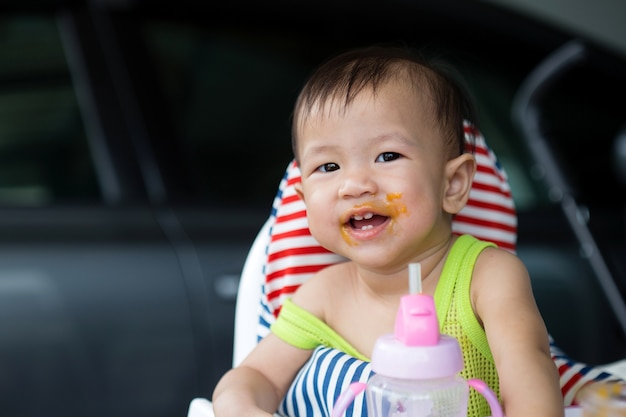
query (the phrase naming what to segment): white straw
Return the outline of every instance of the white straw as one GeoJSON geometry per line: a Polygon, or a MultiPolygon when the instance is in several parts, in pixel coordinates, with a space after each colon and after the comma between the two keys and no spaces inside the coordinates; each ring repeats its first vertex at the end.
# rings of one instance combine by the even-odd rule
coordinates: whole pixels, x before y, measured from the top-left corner
{"type": "Polygon", "coordinates": [[[419,263],[410,263],[408,267],[409,269],[409,294],[418,294],[422,292],[421,269],[419,263]]]}

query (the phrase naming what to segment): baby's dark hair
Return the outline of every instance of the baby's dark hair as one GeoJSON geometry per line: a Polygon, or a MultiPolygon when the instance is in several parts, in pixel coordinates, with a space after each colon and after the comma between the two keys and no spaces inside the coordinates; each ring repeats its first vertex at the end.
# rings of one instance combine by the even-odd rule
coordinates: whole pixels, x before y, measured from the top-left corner
{"type": "Polygon", "coordinates": [[[292,147],[297,160],[297,133],[300,126],[315,107],[323,108],[338,103],[343,103],[344,109],[351,104],[355,97],[366,88],[376,94],[378,88],[390,80],[410,81],[418,94],[429,94],[432,115],[437,121],[449,147],[451,157],[457,156],[465,150],[464,120],[476,124],[476,115],[474,105],[468,93],[453,74],[452,68],[442,61],[430,60],[413,49],[401,47],[376,45],[342,53],[327,61],[317,68],[308,79],[300,93],[295,105],[292,121],[292,147]]]}

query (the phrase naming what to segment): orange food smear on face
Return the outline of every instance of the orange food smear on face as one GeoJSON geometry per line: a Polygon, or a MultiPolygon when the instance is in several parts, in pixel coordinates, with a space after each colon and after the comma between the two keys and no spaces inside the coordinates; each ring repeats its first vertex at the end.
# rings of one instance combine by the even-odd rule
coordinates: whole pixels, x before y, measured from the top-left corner
{"type": "Polygon", "coordinates": [[[398,201],[394,202],[394,200],[398,200],[402,198],[402,193],[396,192],[398,193],[391,193],[387,194],[386,199],[388,203],[387,205],[388,209],[394,214],[390,217],[398,216],[396,215],[401,214],[407,213],[407,209],[406,205],[402,204],[398,201]]]}
{"type": "MultiPolygon", "coordinates": [[[[377,214],[390,217],[392,221],[399,215],[408,213],[406,205],[401,203],[400,200],[403,193],[397,192],[386,194],[386,202],[371,202],[365,203],[355,206],[355,208],[370,208],[377,214]]],[[[341,226],[341,236],[348,245],[352,246],[356,246],[358,243],[353,240],[348,233],[349,225],[345,224],[341,226]]]]}
{"type": "Polygon", "coordinates": [[[342,225],[340,230],[341,234],[342,237],[347,244],[351,246],[356,246],[357,244],[348,234],[347,229],[349,228],[345,225],[342,225]]]}

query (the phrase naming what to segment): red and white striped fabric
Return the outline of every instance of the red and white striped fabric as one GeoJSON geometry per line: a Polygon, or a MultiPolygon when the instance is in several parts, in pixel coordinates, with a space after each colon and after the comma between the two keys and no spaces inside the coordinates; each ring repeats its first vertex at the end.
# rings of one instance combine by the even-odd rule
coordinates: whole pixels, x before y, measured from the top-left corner
{"type": "Polygon", "coordinates": [[[291,296],[300,285],[322,268],[343,261],[342,257],[323,248],[310,233],[306,216],[306,207],[295,191],[294,184],[301,181],[299,169],[294,160],[288,167],[279,187],[279,192],[275,200],[272,212],[274,219],[270,234],[270,240],[267,250],[267,262],[265,266],[265,277],[264,294],[266,298],[266,307],[276,318],[285,299],[291,296]]]}
{"type": "Polygon", "coordinates": [[[474,153],[477,163],[477,167],[467,205],[453,218],[452,229],[454,234],[470,234],[482,240],[493,242],[502,248],[515,253],[517,238],[517,217],[508,179],[505,172],[500,165],[493,151],[488,147],[482,134],[472,125],[465,123],[466,151],[474,153]],[[472,148],[472,136],[475,144],[472,148]]]}

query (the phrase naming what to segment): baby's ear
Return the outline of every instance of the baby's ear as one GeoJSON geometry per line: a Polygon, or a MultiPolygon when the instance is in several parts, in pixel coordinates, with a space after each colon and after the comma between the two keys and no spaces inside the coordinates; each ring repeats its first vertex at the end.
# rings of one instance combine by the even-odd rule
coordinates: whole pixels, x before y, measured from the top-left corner
{"type": "Polygon", "coordinates": [[[474,156],[468,152],[463,154],[451,160],[446,163],[445,172],[446,177],[445,192],[443,202],[443,208],[445,212],[452,214],[457,214],[466,205],[469,198],[469,194],[472,187],[473,180],[476,169],[476,164],[474,156]]]}

